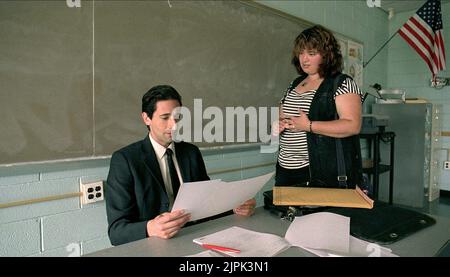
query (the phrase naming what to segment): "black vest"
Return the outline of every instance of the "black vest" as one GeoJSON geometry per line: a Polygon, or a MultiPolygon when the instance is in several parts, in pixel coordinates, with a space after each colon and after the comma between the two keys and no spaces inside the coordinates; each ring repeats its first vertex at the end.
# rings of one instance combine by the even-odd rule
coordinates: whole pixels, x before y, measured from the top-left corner
{"type": "MultiPolygon", "coordinates": [[[[319,187],[339,187],[337,179],[338,174],[337,165],[336,138],[313,133],[307,132],[307,140],[309,157],[310,177],[310,186],[319,187]]],[[[313,97],[308,116],[310,121],[330,121],[338,118],[334,97],[335,91],[344,80],[348,76],[343,74],[339,74],[333,77],[325,78],[313,97]]],[[[361,153],[359,135],[355,135],[344,138],[340,138],[343,149],[348,188],[355,188],[356,185],[361,186],[362,180],[362,170],[361,153]]],[[[301,76],[293,81],[289,90],[295,88],[307,76],[301,76]]]]}

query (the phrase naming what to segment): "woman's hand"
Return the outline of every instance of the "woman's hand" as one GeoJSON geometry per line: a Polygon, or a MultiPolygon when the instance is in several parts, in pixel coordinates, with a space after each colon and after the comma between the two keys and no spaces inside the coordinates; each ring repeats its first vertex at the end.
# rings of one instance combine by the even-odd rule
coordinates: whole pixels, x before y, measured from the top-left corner
{"type": "Polygon", "coordinates": [[[273,137],[274,136],[278,136],[286,129],[287,129],[286,119],[285,118],[281,118],[277,121],[273,121],[271,127],[273,137]]]}
{"type": "Polygon", "coordinates": [[[308,118],[307,114],[305,113],[299,108],[298,111],[299,111],[299,115],[297,116],[293,116],[286,120],[286,128],[291,130],[294,131],[309,131],[309,127],[310,121],[308,118]]]}
{"type": "Polygon", "coordinates": [[[290,118],[284,114],[283,111],[283,107],[281,104],[279,108],[278,120],[271,123],[272,135],[275,136],[279,136],[287,127],[286,121],[290,118]]]}

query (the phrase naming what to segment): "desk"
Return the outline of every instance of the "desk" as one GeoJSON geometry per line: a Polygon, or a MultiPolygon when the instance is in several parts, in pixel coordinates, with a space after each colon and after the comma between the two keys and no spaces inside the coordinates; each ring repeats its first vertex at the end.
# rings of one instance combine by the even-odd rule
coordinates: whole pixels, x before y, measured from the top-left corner
{"type": "MultiPolygon", "coordinates": [[[[260,232],[271,233],[284,237],[286,231],[289,226],[290,222],[283,220],[260,207],[256,209],[256,214],[249,218],[232,215],[184,228],[173,238],[168,240],[156,238],[149,238],[106,249],[86,255],[94,257],[128,256],[165,257],[180,257],[195,254],[205,250],[192,242],[193,239],[225,229],[232,226],[237,226],[260,232]]],[[[420,231],[408,237],[393,244],[387,245],[396,254],[400,256],[432,256],[450,239],[450,218],[434,217],[437,221],[435,225],[420,231]]],[[[287,250],[279,254],[280,257],[310,257],[314,255],[300,248],[292,247],[287,250]]]]}
{"type": "Polygon", "coordinates": [[[389,204],[393,204],[393,190],[394,168],[394,149],[395,132],[377,132],[373,133],[361,133],[359,138],[368,139],[369,158],[373,157],[373,168],[363,168],[363,173],[366,173],[372,176],[373,193],[372,198],[378,201],[379,179],[379,174],[389,171],[389,204]],[[390,150],[389,165],[381,164],[380,149],[380,141],[382,141],[390,143],[390,150]],[[372,140],[373,142],[373,152],[372,149],[372,140]]]}

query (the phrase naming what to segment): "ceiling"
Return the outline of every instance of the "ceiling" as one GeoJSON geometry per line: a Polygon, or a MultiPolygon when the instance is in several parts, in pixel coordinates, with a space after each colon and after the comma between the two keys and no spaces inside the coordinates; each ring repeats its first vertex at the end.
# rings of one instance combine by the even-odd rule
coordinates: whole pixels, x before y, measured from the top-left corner
{"type": "MultiPolygon", "coordinates": [[[[381,0],[381,9],[385,10],[387,13],[391,7],[395,13],[399,13],[409,11],[415,11],[419,9],[426,1],[426,0],[415,1],[411,0],[381,0]]],[[[441,4],[450,3],[450,0],[441,0],[441,4]]]]}

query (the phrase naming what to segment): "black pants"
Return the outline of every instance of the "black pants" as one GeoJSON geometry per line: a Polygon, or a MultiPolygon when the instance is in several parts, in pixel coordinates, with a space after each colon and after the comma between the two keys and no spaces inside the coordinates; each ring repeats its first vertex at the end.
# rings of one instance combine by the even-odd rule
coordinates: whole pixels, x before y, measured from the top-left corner
{"type": "Polygon", "coordinates": [[[302,168],[298,169],[286,169],[282,167],[277,162],[276,169],[275,182],[275,186],[298,186],[303,185],[310,180],[309,166],[307,167],[302,168]]]}

